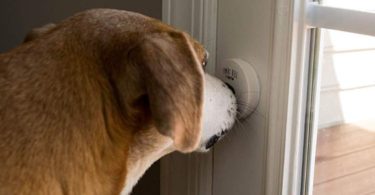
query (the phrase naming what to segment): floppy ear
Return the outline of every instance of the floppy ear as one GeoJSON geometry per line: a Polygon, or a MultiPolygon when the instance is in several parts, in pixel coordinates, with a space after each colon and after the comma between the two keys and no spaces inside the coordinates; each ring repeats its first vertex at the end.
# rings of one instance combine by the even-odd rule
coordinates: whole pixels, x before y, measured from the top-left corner
{"type": "Polygon", "coordinates": [[[155,33],[147,36],[139,46],[137,53],[142,72],[143,78],[145,82],[151,112],[155,125],[159,132],[172,138],[176,149],[182,152],[190,152],[196,149],[199,143],[201,135],[201,122],[202,114],[204,82],[203,75],[203,69],[198,61],[197,56],[186,34],[178,32],[169,32],[167,33],[155,33]]]}

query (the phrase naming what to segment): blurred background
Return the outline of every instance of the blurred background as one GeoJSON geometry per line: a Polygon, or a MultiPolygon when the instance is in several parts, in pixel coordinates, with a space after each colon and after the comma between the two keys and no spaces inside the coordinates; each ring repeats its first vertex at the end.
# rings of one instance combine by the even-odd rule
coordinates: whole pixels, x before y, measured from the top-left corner
{"type": "Polygon", "coordinates": [[[138,12],[156,18],[161,19],[162,13],[162,0],[121,0],[123,1],[115,0],[68,0],[60,1],[38,0],[27,1],[23,0],[0,0],[0,52],[3,52],[21,43],[25,35],[30,29],[41,26],[48,23],[59,21],[76,13],[87,9],[98,8],[109,8],[120,9],[138,12]]]}

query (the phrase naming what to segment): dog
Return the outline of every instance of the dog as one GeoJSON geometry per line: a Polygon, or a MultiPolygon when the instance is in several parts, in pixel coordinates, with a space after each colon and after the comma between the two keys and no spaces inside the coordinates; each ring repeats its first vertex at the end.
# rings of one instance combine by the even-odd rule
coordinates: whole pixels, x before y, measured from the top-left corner
{"type": "Polygon", "coordinates": [[[56,24],[50,24],[32,31],[27,35],[23,44],[0,55],[0,194],[12,195],[17,194],[80,194],[100,195],[115,194],[129,194],[136,183],[150,165],[163,156],[174,151],[185,153],[196,151],[207,151],[233,126],[236,115],[236,100],[232,91],[221,81],[214,77],[204,73],[204,65],[207,61],[207,53],[203,46],[187,34],[159,21],[137,13],[110,9],[95,9],[78,13],[56,24]]]}

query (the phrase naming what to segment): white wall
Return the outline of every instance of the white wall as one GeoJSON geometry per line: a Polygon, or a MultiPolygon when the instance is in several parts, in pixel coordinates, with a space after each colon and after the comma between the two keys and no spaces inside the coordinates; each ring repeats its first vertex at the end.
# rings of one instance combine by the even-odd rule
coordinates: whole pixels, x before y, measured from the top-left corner
{"type": "Polygon", "coordinates": [[[259,195],[264,194],[265,181],[266,157],[267,119],[269,107],[269,90],[271,67],[271,61],[272,49],[274,2],[273,0],[218,0],[217,60],[217,65],[227,58],[240,58],[248,62],[252,63],[259,76],[261,89],[260,103],[255,113],[248,119],[238,126],[220,143],[214,149],[214,168],[213,195],[227,195],[231,194],[240,195],[259,195]]]}
{"type": "MultiPolygon", "coordinates": [[[[176,0],[165,0],[165,11],[172,7],[172,11],[163,13],[163,19],[174,25],[191,32],[199,39],[199,33],[195,34],[195,29],[198,32],[203,31],[203,43],[208,47],[215,39],[217,33],[216,51],[216,65],[228,58],[240,58],[253,64],[259,76],[261,88],[261,94],[259,107],[252,116],[233,129],[223,141],[219,142],[211,153],[202,155],[170,155],[162,160],[162,194],[171,195],[179,194],[190,195],[260,195],[265,193],[267,129],[268,123],[267,119],[269,107],[269,84],[271,69],[273,30],[274,0],[215,0],[207,1],[214,4],[218,3],[217,24],[217,31],[206,37],[204,33],[216,27],[209,26],[216,23],[211,17],[217,9],[206,9],[203,5],[203,15],[192,7],[203,4],[201,0],[182,1],[176,0]],[[199,24],[200,16],[203,21],[203,25],[199,24]],[[194,20],[198,19],[198,25],[194,20]]],[[[213,58],[210,54],[211,64],[214,68],[213,58]]]]}

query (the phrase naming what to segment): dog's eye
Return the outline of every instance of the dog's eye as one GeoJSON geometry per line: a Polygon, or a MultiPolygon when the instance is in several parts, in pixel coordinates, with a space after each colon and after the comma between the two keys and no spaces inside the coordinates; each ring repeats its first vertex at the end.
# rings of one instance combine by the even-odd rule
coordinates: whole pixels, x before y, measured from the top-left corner
{"type": "Polygon", "coordinates": [[[204,58],[202,64],[203,67],[207,67],[206,66],[208,62],[208,52],[205,52],[204,58]]]}
{"type": "Polygon", "coordinates": [[[207,59],[204,59],[202,63],[202,66],[205,67],[206,67],[207,63],[207,59]]]}

